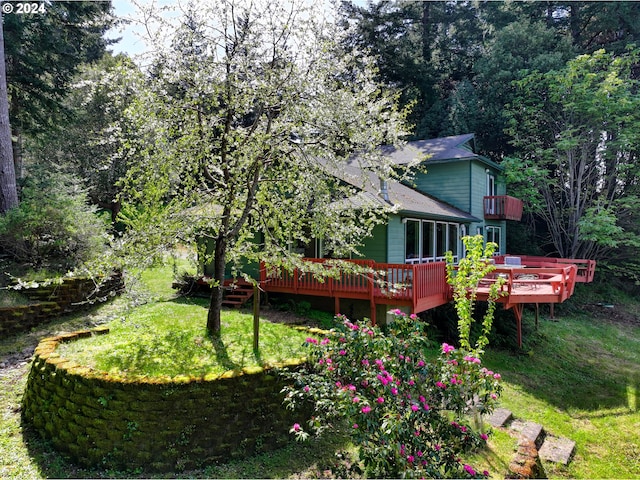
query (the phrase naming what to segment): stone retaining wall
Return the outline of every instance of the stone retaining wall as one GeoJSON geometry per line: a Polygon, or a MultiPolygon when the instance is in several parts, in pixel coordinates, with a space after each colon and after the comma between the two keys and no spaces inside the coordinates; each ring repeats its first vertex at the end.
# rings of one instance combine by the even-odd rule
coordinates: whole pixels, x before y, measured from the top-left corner
{"type": "Polygon", "coordinates": [[[103,302],[120,292],[123,287],[123,279],[120,273],[111,276],[101,283],[96,285],[95,280],[87,278],[65,278],[59,283],[54,283],[31,288],[23,288],[20,292],[36,303],[17,306],[0,308],[0,339],[35,327],[61,314],[73,312],[91,305],[97,302],[103,302]]]}
{"type": "MultiPolygon", "coordinates": [[[[147,471],[179,471],[244,457],[283,446],[290,438],[289,430],[294,420],[293,413],[283,407],[283,380],[272,370],[257,368],[223,374],[212,378],[176,377],[130,379],[109,375],[61,358],[56,349],[59,344],[92,335],[109,333],[107,328],[52,337],[42,340],[36,349],[23,400],[22,411],[24,421],[31,425],[58,450],[68,453],[74,461],[86,466],[121,469],[142,468],[147,471]]],[[[284,366],[297,366],[303,361],[297,360],[284,366]]]]}

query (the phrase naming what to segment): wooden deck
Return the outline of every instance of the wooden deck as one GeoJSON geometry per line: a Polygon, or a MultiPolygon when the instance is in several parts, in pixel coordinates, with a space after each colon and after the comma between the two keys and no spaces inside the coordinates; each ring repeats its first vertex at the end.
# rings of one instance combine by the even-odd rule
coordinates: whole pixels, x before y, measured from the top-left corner
{"type": "MultiPolygon", "coordinates": [[[[412,313],[419,313],[447,303],[452,300],[451,288],[446,281],[446,266],[444,262],[413,264],[400,264],[378,263],[368,260],[348,261],[367,270],[365,273],[352,273],[336,272],[337,267],[322,259],[304,259],[316,265],[321,264],[320,272],[326,268],[326,276],[299,270],[291,272],[278,268],[268,269],[262,263],[260,269],[260,284],[263,291],[294,294],[329,297],[334,299],[336,313],[340,313],[340,299],[357,299],[369,301],[371,309],[371,321],[376,322],[376,305],[408,306],[412,313]]],[[[481,281],[478,290],[478,300],[486,302],[490,285],[500,277],[504,278],[503,295],[497,300],[507,309],[513,309],[518,327],[518,343],[522,346],[521,327],[523,304],[562,303],[574,293],[575,282],[592,282],[595,269],[595,261],[526,256],[518,256],[522,265],[501,265],[509,256],[495,257],[496,269],[481,281]]]]}
{"type": "MultiPolygon", "coordinates": [[[[329,276],[331,272],[324,278],[314,274],[298,270],[291,272],[279,269],[267,270],[262,263],[260,271],[260,285],[266,292],[277,292],[301,295],[321,296],[334,298],[336,303],[336,313],[339,313],[339,302],[340,298],[367,300],[371,306],[371,320],[375,322],[375,305],[379,304],[410,307],[411,311],[417,313],[445,304],[450,300],[450,289],[446,281],[445,262],[439,262],[420,264],[400,264],[378,263],[366,260],[351,262],[367,269],[368,273],[339,273],[336,278],[329,276]]],[[[305,259],[313,263],[324,263],[323,259],[305,259]]],[[[329,264],[324,267],[328,270],[337,268],[329,264]]]]}

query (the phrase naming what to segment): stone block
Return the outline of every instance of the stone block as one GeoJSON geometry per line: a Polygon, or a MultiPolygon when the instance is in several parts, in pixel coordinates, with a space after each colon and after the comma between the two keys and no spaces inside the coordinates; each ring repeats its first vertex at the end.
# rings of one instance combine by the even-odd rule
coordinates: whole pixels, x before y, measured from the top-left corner
{"type": "Polygon", "coordinates": [[[512,412],[507,409],[499,408],[493,411],[493,412],[486,420],[491,426],[496,427],[505,427],[513,418],[512,412]]]}
{"type": "Polygon", "coordinates": [[[545,434],[543,427],[538,423],[526,421],[514,420],[511,425],[511,429],[518,433],[519,438],[531,441],[536,445],[536,448],[540,448],[544,440],[545,434]]]}
{"type": "Polygon", "coordinates": [[[539,455],[543,460],[566,465],[570,462],[575,450],[575,442],[569,439],[561,437],[547,436],[542,446],[539,451],[539,455]]]}

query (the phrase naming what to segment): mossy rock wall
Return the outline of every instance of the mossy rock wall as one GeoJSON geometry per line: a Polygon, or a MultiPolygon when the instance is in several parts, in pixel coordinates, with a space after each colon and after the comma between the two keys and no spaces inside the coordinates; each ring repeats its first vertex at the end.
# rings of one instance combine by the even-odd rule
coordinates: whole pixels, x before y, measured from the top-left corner
{"type": "MultiPolygon", "coordinates": [[[[300,421],[300,415],[287,410],[282,403],[284,381],[274,370],[258,368],[226,373],[214,378],[171,377],[130,379],[117,377],[79,365],[60,357],[56,350],[58,344],[87,336],[108,333],[108,329],[97,329],[43,339],[37,347],[23,399],[22,412],[24,421],[32,426],[59,451],[66,452],[75,461],[83,466],[122,469],[142,468],[147,471],[179,471],[244,457],[283,446],[290,440],[289,430],[295,420],[300,421]]],[[[295,367],[303,361],[297,360],[283,366],[295,367]]]]}
{"type": "Polygon", "coordinates": [[[59,315],[79,310],[98,302],[103,302],[120,292],[124,286],[122,275],[118,273],[111,276],[98,284],[93,279],[85,278],[64,278],[60,283],[56,283],[21,289],[22,293],[34,302],[27,305],[0,308],[0,339],[35,327],[59,315]]]}

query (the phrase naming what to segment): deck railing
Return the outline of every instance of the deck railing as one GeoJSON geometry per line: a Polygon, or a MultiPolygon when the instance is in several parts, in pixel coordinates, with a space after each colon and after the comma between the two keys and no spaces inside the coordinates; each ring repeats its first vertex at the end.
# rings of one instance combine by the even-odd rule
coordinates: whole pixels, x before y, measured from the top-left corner
{"type": "MultiPolygon", "coordinates": [[[[580,259],[572,259],[548,257],[537,256],[517,255],[522,265],[528,267],[542,267],[564,265],[576,265],[577,269],[576,278],[575,282],[582,283],[588,283],[593,282],[595,273],[596,264],[596,260],[580,259]]],[[[513,257],[510,255],[494,256],[495,264],[505,264],[505,257],[513,257]]]]}
{"type": "Polygon", "coordinates": [[[523,204],[522,200],[506,195],[499,196],[484,196],[484,219],[503,220],[511,220],[520,221],[522,216],[523,208],[523,204]]]}
{"type": "Polygon", "coordinates": [[[364,268],[359,272],[350,272],[348,268],[343,271],[338,264],[321,259],[303,259],[312,266],[307,269],[296,268],[292,272],[280,267],[271,268],[262,263],[260,270],[260,280],[262,288],[267,291],[346,298],[367,299],[380,303],[390,300],[415,307],[422,298],[440,295],[445,300],[448,294],[444,261],[420,264],[402,264],[378,263],[368,260],[343,260],[364,268]],[[316,263],[323,263],[326,274],[318,271],[316,263]],[[331,272],[335,268],[338,272],[331,272]]]}

